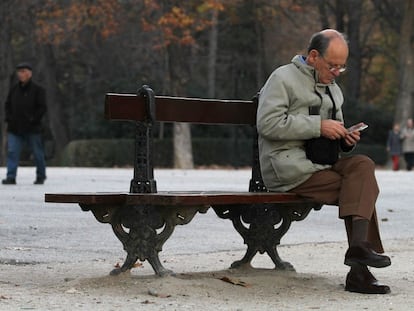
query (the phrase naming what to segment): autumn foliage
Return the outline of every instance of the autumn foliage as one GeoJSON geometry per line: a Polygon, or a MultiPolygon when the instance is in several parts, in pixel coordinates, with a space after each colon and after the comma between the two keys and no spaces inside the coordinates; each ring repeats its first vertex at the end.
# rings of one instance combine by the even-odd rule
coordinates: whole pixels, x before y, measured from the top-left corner
{"type": "Polygon", "coordinates": [[[78,34],[87,27],[91,28],[95,31],[96,35],[106,38],[116,33],[119,28],[119,22],[116,18],[116,12],[120,10],[119,2],[115,0],[77,1],[71,1],[66,4],[52,0],[47,0],[44,8],[37,13],[36,26],[36,34],[37,38],[40,42],[47,43],[54,45],[59,45],[67,40],[74,40],[78,39],[78,34]]]}
{"type": "Polygon", "coordinates": [[[164,46],[168,46],[172,44],[185,45],[192,45],[196,43],[195,34],[204,30],[211,25],[211,18],[210,16],[212,11],[220,11],[224,10],[224,6],[221,1],[213,0],[206,0],[204,1],[168,1],[169,5],[162,5],[157,3],[157,1],[145,1],[145,12],[142,18],[142,26],[145,31],[160,31],[162,34],[162,39],[157,46],[159,48],[164,46]]]}
{"type": "MultiPolygon", "coordinates": [[[[413,76],[409,62],[402,66],[398,61],[405,59],[398,54],[400,38],[411,38],[400,34],[400,27],[406,11],[401,0],[324,1],[272,0],[15,0],[0,1],[1,35],[0,54],[0,80],[3,84],[1,97],[5,99],[14,65],[22,60],[30,60],[35,66],[35,77],[45,84],[53,98],[54,114],[49,117],[62,125],[63,136],[57,135],[58,129],[52,132],[63,145],[74,139],[101,137],[127,137],[130,133],[121,127],[109,130],[107,123],[102,123],[102,96],[107,92],[136,92],[137,84],[150,84],[159,95],[168,95],[249,99],[258,91],[274,68],[289,62],[294,54],[305,53],[310,35],[321,28],[332,27],[346,33],[350,41],[349,69],[338,79],[347,100],[354,94],[352,105],[345,105],[347,120],[358,122],[362,119],[378,130],[371,137],[369,131],[365,132],[365,141],[382,142],[393,117],[398,94],[406,94],[399,89],[402,68],[413,76]]],[[[408,47],[413,49],[413,39],[408,47]]],[[[412,95],[412,87],[406,93],[412,95]]],[[[226,137],[236,134],[224,133],[226,137]]]]}

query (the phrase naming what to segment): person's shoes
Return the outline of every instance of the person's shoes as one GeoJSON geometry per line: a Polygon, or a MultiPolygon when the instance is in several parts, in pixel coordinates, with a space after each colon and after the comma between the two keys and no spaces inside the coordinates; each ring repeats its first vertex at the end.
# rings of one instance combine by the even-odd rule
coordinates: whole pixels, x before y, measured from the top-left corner
{"type": "Polygon", "coordinates": [[[7,185],[14,185],[16,184],[16,180],[13,178],[7,178],[2,180],[2,184],[7,185]]]}
{"type": "Polygon", "coordinates": [[[46,178],[36,178],[36,180],[34,182],[35,185],[39,185],[44,184],[44,182],[46,178]]]}
{"type": "Polygon", "coordinates": [[[369,266],[379,268],[386,267],[391,265],[391,261],[389,257],[384,255],[379,254],[372,249],[369,245],[369,243],[365,243],[357,246],[350,246],[345,255],[344,264],[349,266],[360,265],[369,266]]]}
{"type": "Polygon", "coordinates": [[[348,274],[347,273],[345,288],[346,291],[359,293],[366,294],[387,294],[391,292],[390,286],[379,284],[377,280],[370,272],[366,266],[353,266],[348,274]]]}

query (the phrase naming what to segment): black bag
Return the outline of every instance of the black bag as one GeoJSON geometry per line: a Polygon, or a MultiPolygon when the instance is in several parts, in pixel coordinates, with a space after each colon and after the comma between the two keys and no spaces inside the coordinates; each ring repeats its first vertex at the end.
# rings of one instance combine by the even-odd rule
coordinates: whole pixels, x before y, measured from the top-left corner
{"type": "Polygon", "coordinates": [[[339,140],[333,140],[323,137],[316,138],[310,139],[305,142],[306,157],[314,163],[321,164],[326,164],[333,165],[338,160],[339,156],[339,140]]]}
{"type": "MultiPolygon", "coordinates": [[[[305,149],[307,158],[313,162],[313,163],[327,165],[327,164],[332,165],[338,160],[339,156],[339,140],[332,140],[325,137],[319,137],[310,139],[305,142],[305,149]]],[[[329,87],[326,87],[326,91],[330,97],[333,103],[332,115],[332,119],[335,120],[336,108],[335,102],[329,89],[329,87]]]]}

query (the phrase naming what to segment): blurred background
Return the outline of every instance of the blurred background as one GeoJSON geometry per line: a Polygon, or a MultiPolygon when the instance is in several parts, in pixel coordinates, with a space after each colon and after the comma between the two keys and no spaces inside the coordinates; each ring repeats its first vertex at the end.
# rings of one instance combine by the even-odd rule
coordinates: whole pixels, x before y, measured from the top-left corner
{"type": "MultiPolygon", "coordinates": [[[[363,121],[369,125],[356,152],[370,155],[379,166],[386,166],[388,159],[386,148],[387,134],[395,121],[402,124],[413,115],[414,79],[413,49],[414,35],[414,1],[392,0],[302,0],[113,0],[1,0],[0,5],[0,111],[1,141],[0,161],[4,166],[6,141],[4,118],[4,104],[10,86],[17,81],[14,73],[16,64],[25,60],[33,64],[33,79],[45,87],[47,92],[48,112],[44,134],[48,165],[65,166],[102,166],[109,167],[133,165],[134,123],[106,121],[103,116],[105,92],[135,93],[140,85],[147,84],[159,95],[230,99],[251,99],[260,89],[271,72],[277,67],[290,61],[295,54],[305,53],[310,36],[321,29],[334,28],[346,34],[351,46],[347,72],[338,80],[346,99],[344,110],[347,126],[363,121]]],[[[156,124],[154,129],[155,143],[155,166],[188,168],[216,165],[234,167],[250,166],[252,129],[239,126],[220,126],[186,125],[179,132],[170,124],[156,124]],[[187,150],[173,151],[176,135],[187,141],[187,150]],[[182,155],[187,161],[177,161],[182,155]]]]}

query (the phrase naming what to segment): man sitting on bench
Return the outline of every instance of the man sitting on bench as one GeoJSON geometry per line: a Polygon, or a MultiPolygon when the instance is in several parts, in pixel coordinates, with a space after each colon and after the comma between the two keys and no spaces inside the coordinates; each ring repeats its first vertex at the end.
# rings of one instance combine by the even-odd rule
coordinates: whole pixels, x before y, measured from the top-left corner
{"type": "Polygon", "coordinates": [[[271,191],[290,191],[321,203],[339,206],[339,217],[344,219],[348,237],[349,247],[345,255],[345,264],[351,267],[346,279],[345,290],[353,292],[372,294],[385,294],[390,292],[390,287],[380,284],[370,272],[367,266],[380,268],[391,265],[390,257],[378,254],[383,252],[376,214],[375,203],[379,192],[375,176],[375,164],[366,156],[360,155],[338,158],[334,150],[334,159],[318,160],[304,149],[310,139],[322,137],[325,150],[321,147],[314,149],[323,155],[327,154],[328,149],[341,148],[343,152],[350,151],[360,139],[360,131],[349,131],[344,127],[342,111],[343,95],[335,80],[346,68],[345,66],[348,55],[348,45],[343,35],[335,30],[327,29],[313,35],[310,41],[307,56],[296,55],[291,63],[275,70],[261,90],[257,115],[257,125],[259,136],[260,162],[264,184],[271,191]]]}

